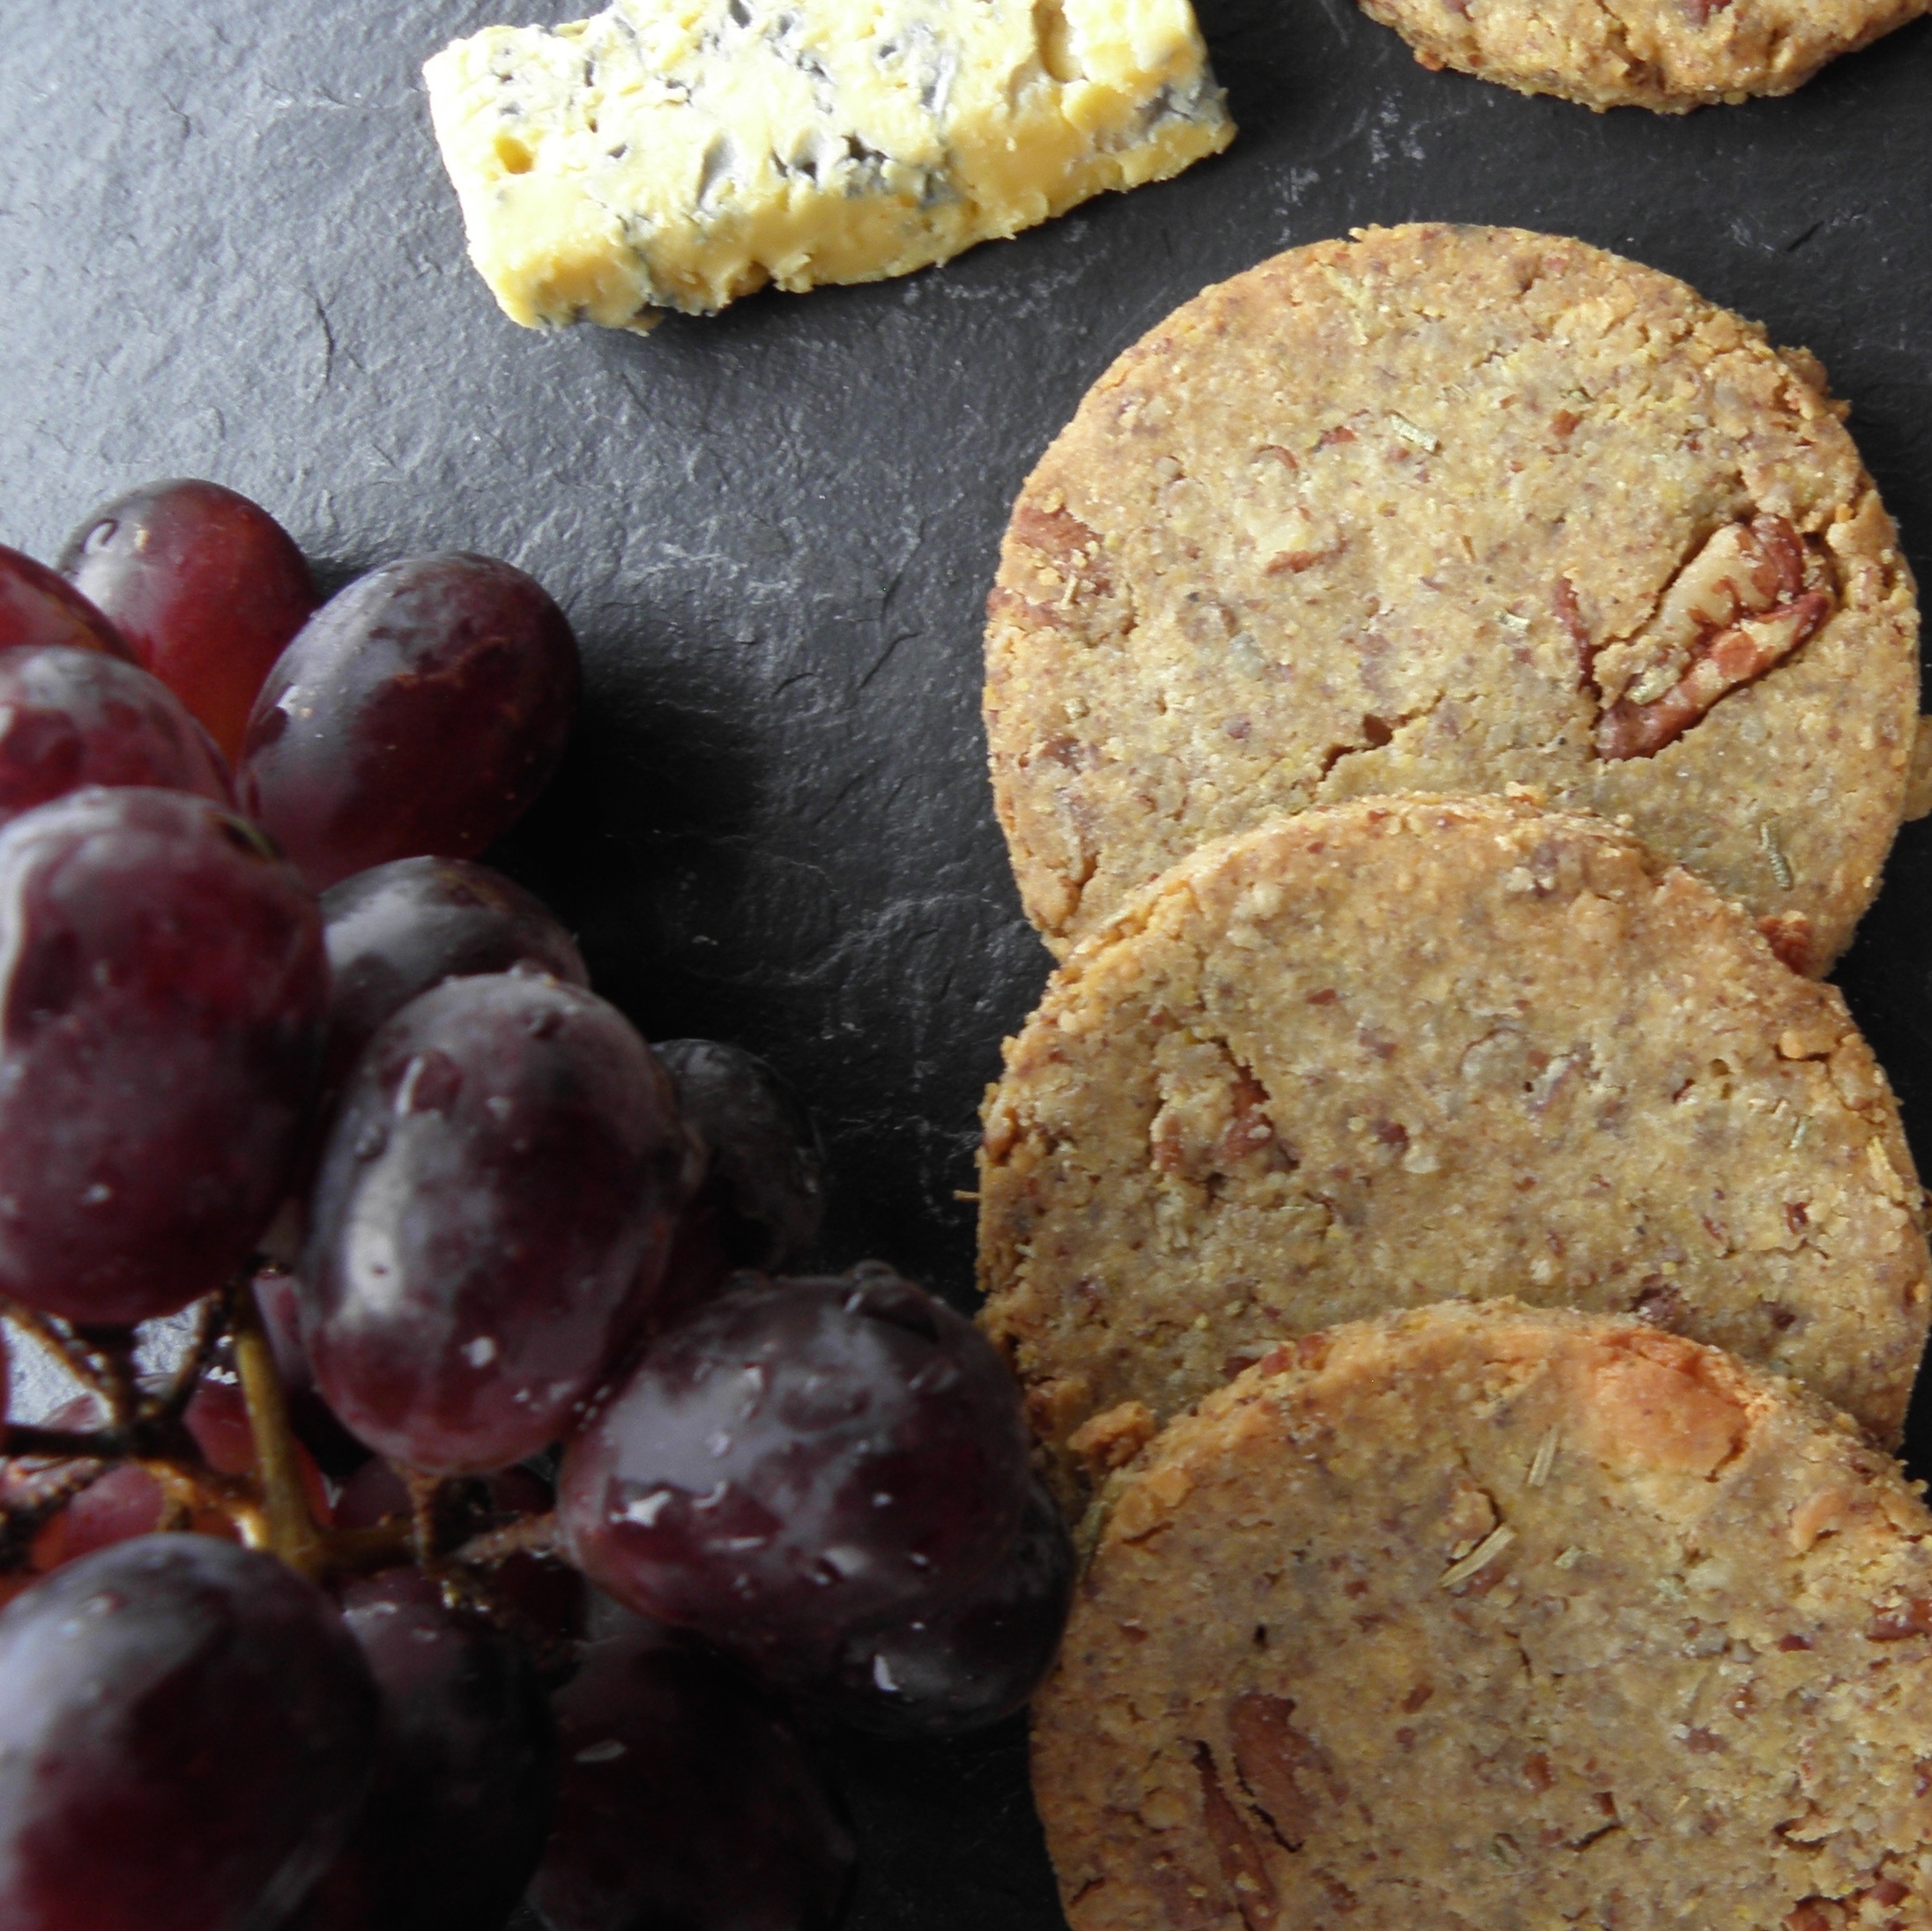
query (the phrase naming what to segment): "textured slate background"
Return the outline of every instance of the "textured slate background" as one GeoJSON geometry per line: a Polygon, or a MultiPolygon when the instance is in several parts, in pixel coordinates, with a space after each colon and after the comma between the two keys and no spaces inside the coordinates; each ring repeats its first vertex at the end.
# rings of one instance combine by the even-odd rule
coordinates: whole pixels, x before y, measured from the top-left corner
{"type": "MultiPolygon", "coordinates": [[[[1369,222],[1442,217],[1568,231],[1671,271],[1824,358],[1922,576],[1932,564],[1932,26],[1921,21],[1781,100],[1670,120],[1522,99],[1456,75],[1430,75],[1345,0],[1208,0],[1201,18],[1243,134],[1228,156],[903,282],[747,301],[718,321],[672,320],[648,340],[587,331],[540,339],[503,321],[464,258],[459,219],[431,142],[416,69],[447,38],[526,11],[487,0],[14,0],[0,61],[0,539],[47,559],[93,502],[147,477],[204,474],[256,496],[287,524],[331,582],[412,550],[478,547],[533,570],[568,607],[587,652],[589,700],[564,776],[500,856],[579,928],[598,985],[656,1037],[697,1032],[741,1040],[785,1068],[815,1105],[837,1164],[830,1260],[881,1252],[963,1301],[970,1296],[970,1160],[977,1095],[1044,980],[1047,959],[1021,919],[987,800],[977,711],[980,610],[1007,506],[1034,459],[1112,355],[1196,290],[1278,249],[1369,222]]],[[[955,1751],[843,1748],[840,1764],[868,1856],[854,1930],[1008,1931],[1059,1922],[1027,1798],[1018,1727],[955,1751]]],[[[1921,1165],[1932,1166],[1932,836],[1903,839],[1885,895],[1840,977],[1905,1098],[1921,1165]]]]}

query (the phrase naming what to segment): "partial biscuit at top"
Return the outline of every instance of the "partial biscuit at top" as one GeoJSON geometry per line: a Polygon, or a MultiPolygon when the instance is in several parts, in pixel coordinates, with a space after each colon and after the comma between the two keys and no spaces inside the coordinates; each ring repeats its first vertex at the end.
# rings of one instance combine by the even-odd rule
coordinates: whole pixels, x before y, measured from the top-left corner
{"type": "Polygon", "coordinates": [[[1895,1466],[1823,1404],[1714,1350],[1625,1319],[1494,1305],[1438,1307],[1341,1328],[1282,1348],[1170,1430],[1111,1486],[1056,1672],[1034,1704],[1034,1788],[1073,1931],[1544,1931],[1567,1926],[1634,1931],[1926,1931],[1932,1902],[1932,1516],[1895,1466]]]}
{"type": "Polygon", "coordinates": [[[1793,92],[1825,63],[1893,30],[1925,11],[1925,0],[1621,0],[1614,9],[1597,0],[1362,0],[1365,12],[1400,32],[1426,68],[1453,67],[1526,93],[1559,95],[1600,110],[1625,104],[1668,113],[1793,92]]]}
{"type": "Polygon", "coordinates": [[[1067,959],[1016,1038],[985,1106],[979,1220],[983,1323],[1017,1371],[1064,1497],[1283,1338],[1394,1308],[1493,1296],[1637,1315],[1803,1381],[1888,1441],[1897,1440],[1928,1323],[1928,1262],[1919,1186],[1888,1086],[1837,991],[1781,965],[1743,911],[1610,824],[1502,798],[1367,799],[1281,820],[1206,849],[1137,895],[1067,959]]]}
{"type": "Polygon", "coordinates": [[[1014,506],[989,606],[985,704],[996,803],[1028,913],[1059,953],[1106,920],[1126,895],[1206,841],[1309,806],[1392,791],[1495,792],[1521,783],[1557,806],[1609,815],[1778,927],[1791,962],[1821,974],[1848,943],[1905,809],[1918,701],[1916,601],[1893,530],[1815,363],[1667,276],[1574,241],[1512,230],[1420,225],[1292,250],[1195,298],[1118,359],[1042,459],[1014,506]]]}

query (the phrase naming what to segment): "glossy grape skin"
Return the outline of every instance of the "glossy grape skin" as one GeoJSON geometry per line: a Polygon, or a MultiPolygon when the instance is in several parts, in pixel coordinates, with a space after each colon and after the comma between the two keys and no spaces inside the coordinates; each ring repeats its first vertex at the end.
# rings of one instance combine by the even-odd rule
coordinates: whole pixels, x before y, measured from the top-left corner
{"type": "Polygon", "coordinates": [[[876,1264],[836,1279],[764,1281],[732,1291],[659,1336],[628,1378],[568,1445],[559,1480],[560,1519],[572,1558],[594,1584],[639,1613],[688,1628],[773,1671],[823,1657],[866,1626],[930,1614],[962,1594],[999,1558],[1017,1529],[1028,1489],[1028,1447],[1017,1387],[991,1345],[958,1314],[876,1264]]]}
{"type": "Polygon", "coordinates": [[[212,482],[185,479],[152,482],[121,495],[96,510],[69,537],[57,568],[114,623],[140,664],[178,695],[231,760],[237,756],[252,704],[271,667],[319,603],[301,551],[271,516],[245,497],[212,482]]]}
{"type": "Polygon", "coordinates": [[[562,1769],[554,1826],[528,1898],[550,1931],[826,1931],[837,1920],[857,1860],[851,1837],[800,1740],[783,1717],[721,1660],[639,1631],[589,1645],[579,1674],[554,1697],[562,1769]]]}
{"type": "Polygon", "coordinates": [[[417,856],[390,862],[346,878],[323,894],[322,903],[332,987],[327,1051],[328,1084],[334,1086],[373,1034],[410,999],[451,977],[502,973],[523,962],[568,984],[589,987],[590,976],[573,939],[539,901],[499,872],[468,860],[417,856]]]}
{"type": "Polygon", "coordinates": [[[716,1040],[682,1039],[654,1043],[653,1051],[672,1077],[680,1115],[703,1145],[704,1177],[682,1211],[653,1316],[665,1325],[717,1294],[732,1274],[744,1269],[782,1272],[806,1259],[816,1241],[823,1211],[822,1162],[810,1118],[768,1064],[742,1049],[716,1040]]]}
{"type": "Polygon", "coordinates": [[[0,1922],[11,1931],[250,1931],[280,1923],[342,1846],[358,1814],[375,1756],[378,1698],[363,1656],[327,1598],[274,1558],[203,1536],[168,1534],[124,1542],[63,1568],[0,1610],[0,1922]]]}
{"type": "Polygon", "coordinates": [[[343,1620],[361,1647],[382,1697],[375,1779],[360,1824],[297,1920],[293,1931],[487,1931],[505,1922],[535,1868],[548,1831],[557,1781],[554,1725],[534,1666],[520,1645],[472,1612],[448,1608],[438,1587],[414,1569],[399,1568],[347,1584],[341,1592],[343,1620]]]}
{"type": "Polygon", "coordinates": [[[413,1000],[381,1029],[355,1066],[333,1121],[313,1198],[310,1233],[301,1266],[303,1335],[323,1395],[347,1428],[380,1453],[444,1474],[486,1472],[526,1457],[558,1437],[629,1335],[637,1318],[635,1282],[655,1281],[675,1216],[685,1145],[667,1079],[621,1014],[587,991],[541,977],[502,975],[452,980],[413,1000]]]}
{"type": "Polygon", "coordinates": [[[34,806],[87,785],[154,787],[193,792],[226,806],[233,804],[227,766],[206,732],[169,691],[135,665],[96,650],[45,647],[0,651],[0,826],[34,806]]]}
{"type": "Polygon", "coordinates": [[[532,578],[494,559],[443,553],[392,563],[358,580],[316,612],[273,666],[251,712],[236,776],[241,805],[278,840],[318,890],[390,859],[419,855],[474,858],[510,826],[540,791],[561,755],[575,710],[580,673],[575,638],[561,610],[532,578]]]}
{"type": "Polygon", "coordinates": [[[1005,1555],[959,1600],[926,1617],[853,1637],[842,1646],[830,1668],[795,1685],[819,1711],[859,1728],[895,1738],[942,1738],[960,1735],[996,1722],[1022,1708],[1052,1666],[1070,1606],[1076,1564],[1071,1537],[1044,1484],[1035,1477],[1019,1532],[1005,1555]]]}
{"type": "Polygon", "coordinates": [[[313,1088],[327,992],[319,909],[297,876],[247,824],[204,798],[147,789],[86,789],[34,809],[0,830],[0,1293],[78,1322],[127,1324],[169,1312],[219,1286],[242,1261],[276,1208],[313,1088]]]}
{"type": "Polygon", "coordinates": [[[19,552],[0,545],[0,649],[53,646],[100,651],[131,661],[132,651],[111,622],[62,576],[19,552]]]}

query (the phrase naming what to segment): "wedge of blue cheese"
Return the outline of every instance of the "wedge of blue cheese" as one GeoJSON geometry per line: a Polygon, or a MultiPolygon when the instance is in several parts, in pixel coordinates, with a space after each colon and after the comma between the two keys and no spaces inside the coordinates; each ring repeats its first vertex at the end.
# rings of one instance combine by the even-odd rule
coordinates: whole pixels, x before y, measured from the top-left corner
{"type": "Polygon", "coordinates": [[[1037,223],[1098,193],[1167,178],[1227,145],[1234,134],[1187,0],[619,0],[595,17],[555,29],[494,27],[448,47],[424,69],[436,137],[462,204],[472,261],[513,320],[539,329],[584,321],[647,329],[667,309],[709,313],[769,282],[789,291],[901,275],[1037,223]]]}

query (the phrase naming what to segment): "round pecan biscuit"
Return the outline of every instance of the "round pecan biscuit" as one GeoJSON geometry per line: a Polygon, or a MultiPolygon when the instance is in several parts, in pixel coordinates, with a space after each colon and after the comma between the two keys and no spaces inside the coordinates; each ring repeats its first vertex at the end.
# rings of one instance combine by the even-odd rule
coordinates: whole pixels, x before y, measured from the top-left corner
{"type": "Polygon", "coordinates": [[[1924,12],[1924,0],[1621,0],[1614,11],[1598,0],[1361,0],[1367,14],[1400,33],[1426,68],[1453,67],[1530,94],[1554,94],[1600,110],[1627,104],[1669,113],[1793,92],[1831,60],[1866,45],[1924,12]]]}
{"type": "Polygon", "coordinates": [[[1932,1924],[1932,1517],[1895,1466],[1820,1402],[1713,1349],[1624,1320],[1490,1304],[1354,1324],[1281,1349],[1169,1430],[1113,1487],[1055,1674],[1034,1704],[1034,1786],[1073,1931],[1416,1931],[1416,1927],[1827,1931],[1932,1924]]]}
{"type": "Polygon", "coordinates": [[[1928,1323],[1928,1257],[1916,1175],[1884,1078],[1834,989],[1790,973],[1736,907],[1611,825],[1505,798],[1383,798],[1300,813],[1208,848],[1139,895],[1066,962],[1016,1038],[985,1108],[979,1237],[984,1325],[1020,1375],[1062,1496],[1282,1339],[1397,1307],[1491,1296],[1640,1315],[1808,1383],[1891,1443],[1898,1438],[1928,1323]]]}
{"type": "Polygon", "coordinates": [[[1039,464],[1015,504],[989,606],[985,704],[996,802],[1028,912],[1058,953],[1096,927],[1130,891],[1207,840],[1307,806],[1386,791],[1495,792],[1521,782],[1560,805],[1625,819],[1647,842],[1769,918],[1793,962],[1822,974],[1869,902],[1906,802],[1918,701],[1916,601],[1891,524],[1812,362],[1665,276],[1575,241],[1507,230],[1412,226],[1295,250],[1197,297],[1115,362],[1039,464]]]}

